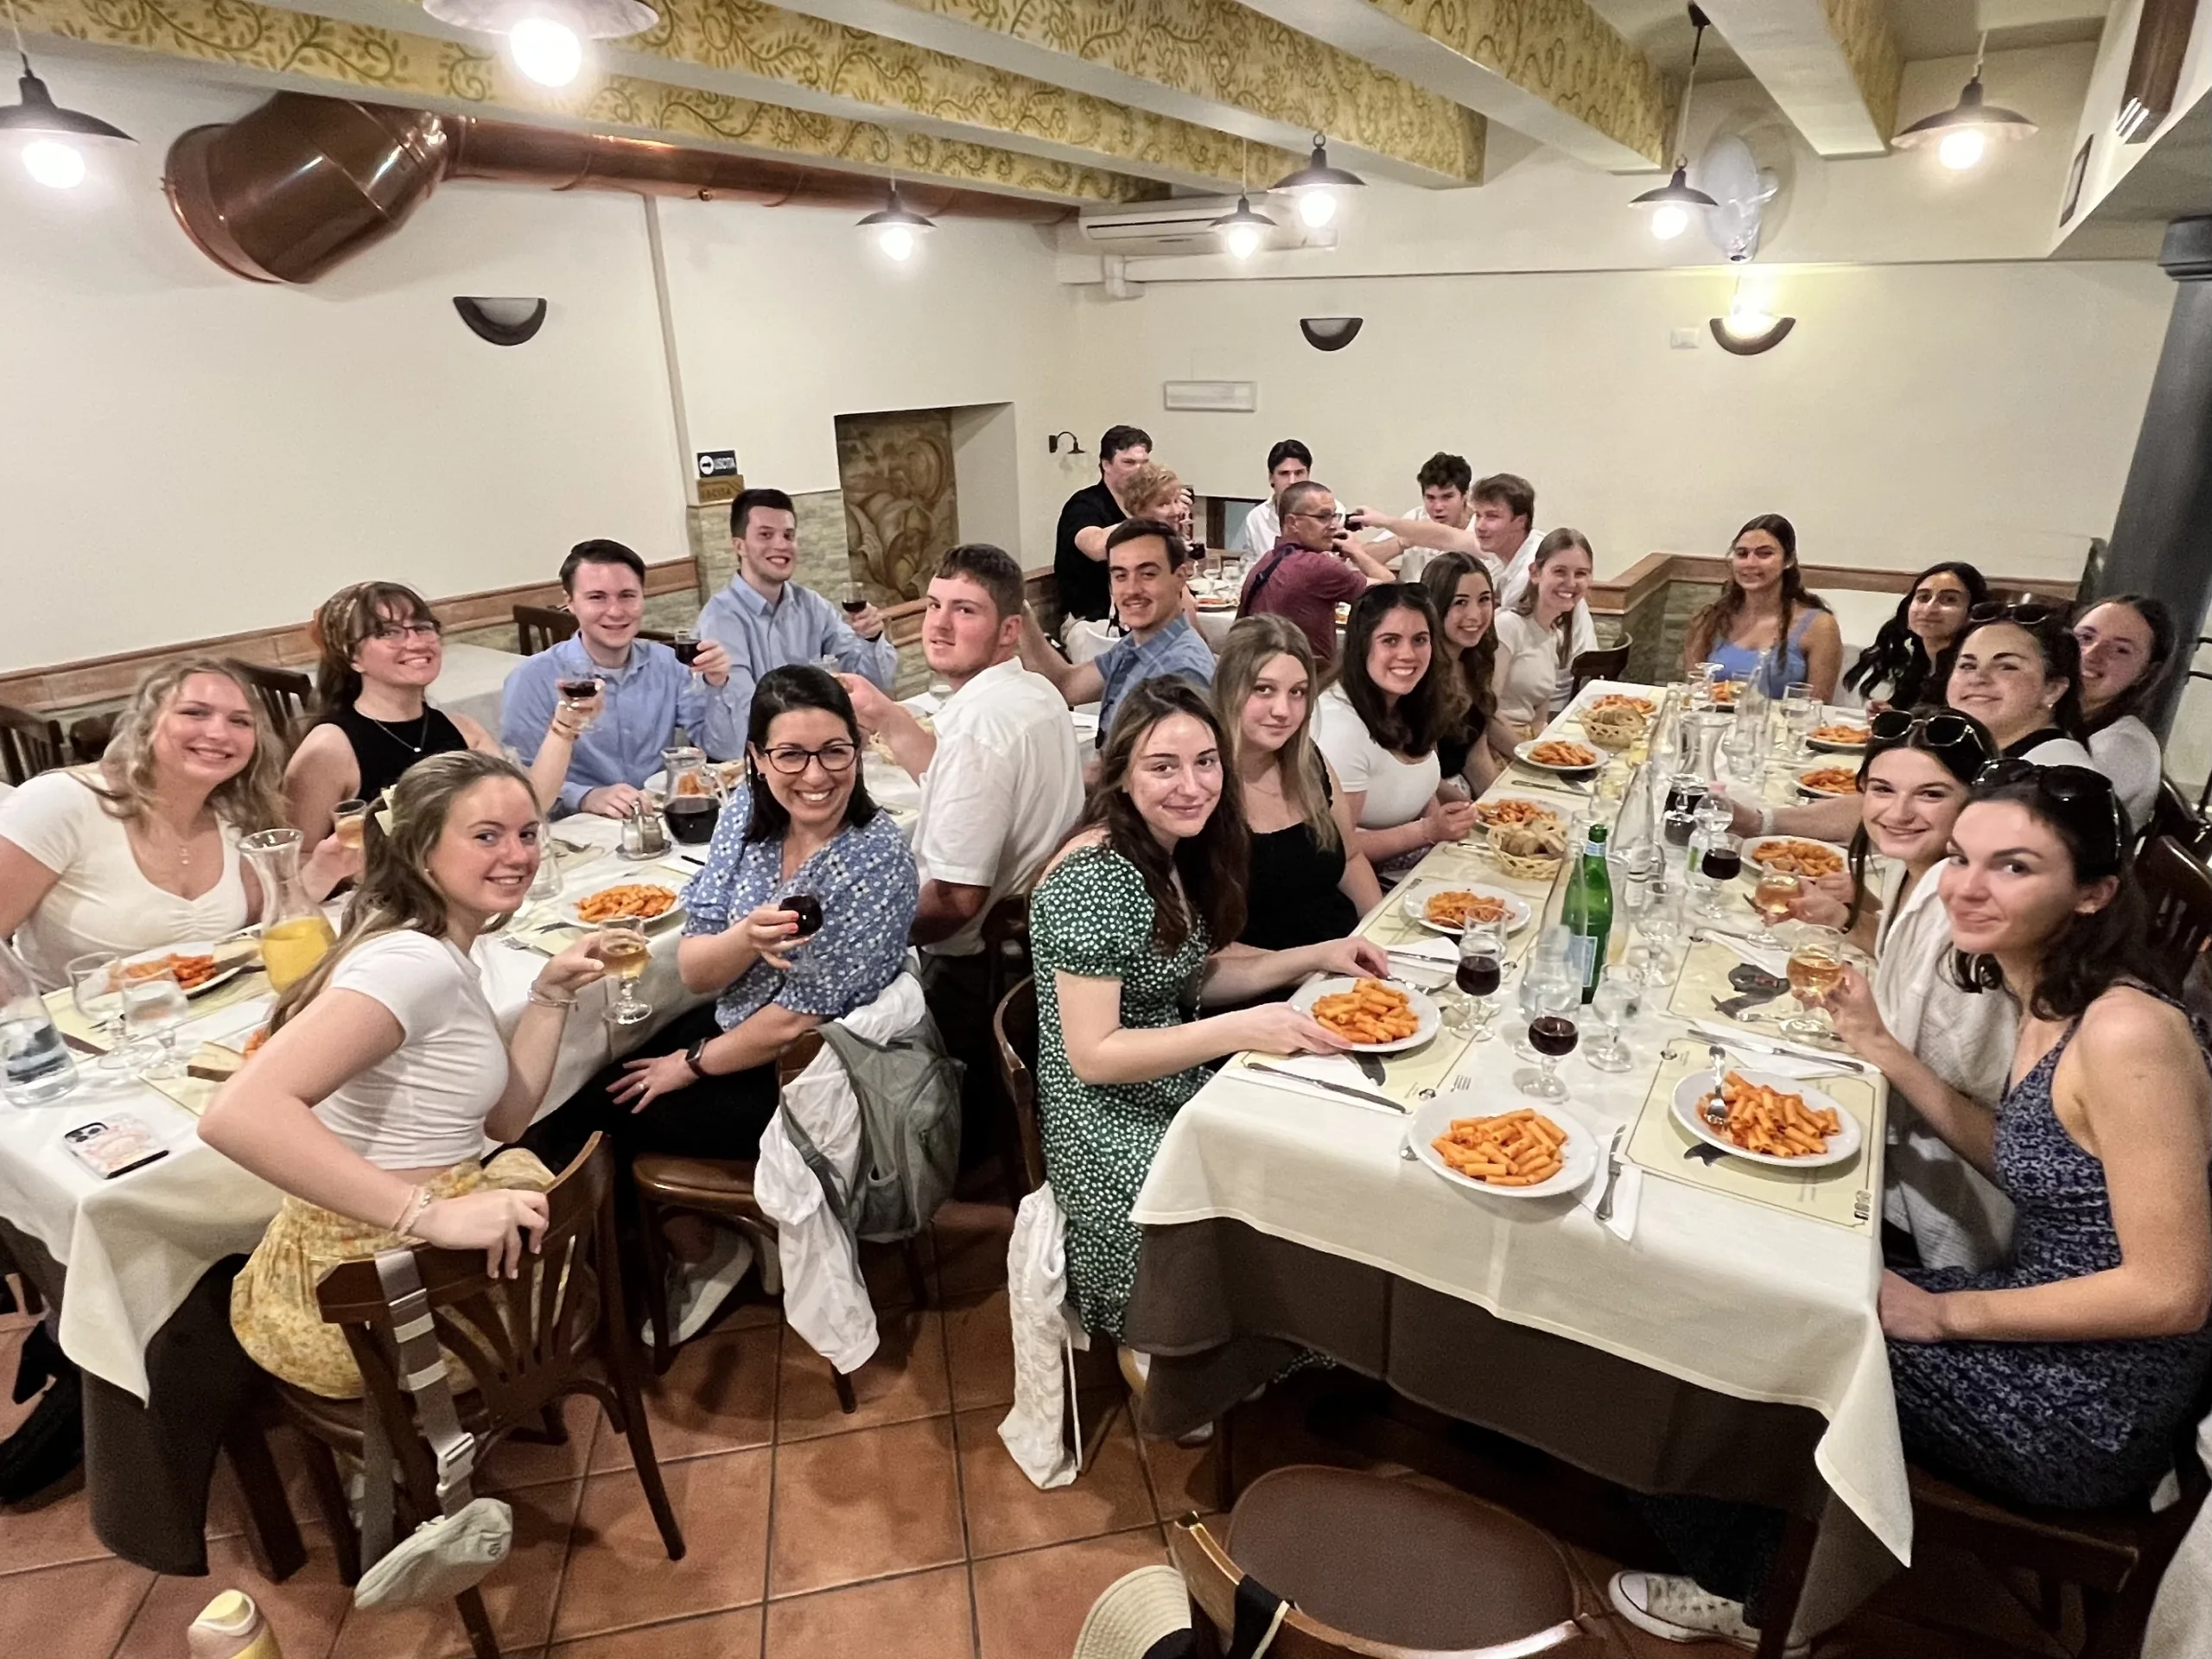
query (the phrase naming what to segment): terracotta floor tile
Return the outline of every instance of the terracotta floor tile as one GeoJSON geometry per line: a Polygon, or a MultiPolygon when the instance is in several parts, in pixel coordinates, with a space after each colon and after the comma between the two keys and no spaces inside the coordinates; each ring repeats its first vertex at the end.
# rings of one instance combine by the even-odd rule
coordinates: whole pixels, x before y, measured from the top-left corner
{"type": "Polygon", "coordinates": [[[947,1412],[950,1406],[943,1334],[944,1315],[934,1311],[879,1312],[879,1350],[851,1379],[859,1409],[850,1416],[843,1414],[836,1400],[831,1366],[794,1332],[784,1332],[781,1355],[781,1390],[776,1410],[778,1438],[783,1443],[890,1423],[908,1421],[947,1412]]]}
{"type": "Polygon", "coordinates": [[[981,1659],[1045,1659],[1070,1653],[1092,1603],[1110,1583],[1137,1567],[1166,1562],[1166,1549],[1157,1529],[1147,1529],[976,1562],[973,1570],[981,1659]]]}
{"type": "Polygon", "coordinates": [[[973,1659],[974,1642],[968,1574],[964,1565],[873,1582],[768,1604],[764,1659],[829,1659],[832,1656],[860,1656],[895,1652],[899,1659],[973,1659]],[[896,1632],[895,1643],[886,1640],[888,1632],[896,1632]]]}
{"type": "MultiPolygon", "coordinates": [[[[546,1641],[583,1481],[530,1487],[506,1496],[514,1516],[515,1537],[510,1555],[479,1587],[504,1651],[528,1655],[546,1641]]],[[[349,1612],[333,1649],[333,1659],[390,1659],[403,1653],[411,1659],[441,1659],[469,1653],[468,1637],[453,1603],[447,1601],[400,1609],[349,1612]]]]}
{"type": "Polygon", "coordinates": [[[270,1582],[258,1572],[243,1537],[210,1541],[207,1577],[157,1577],[116,1652],[116,1659],[171,1659],[184,1649],[184,1633],[191,1622],[222,1590],[237,1589],[251,1597],[265,1615],[287,1659],[325,1659],[334,1647],[352,1603],[352,1590],[339,1580],[335,1553],[327,1532],[320,1525],[302,1528],[308,1554],[307,1564],[281,1584],[270,1582]]]}
{"type": "Polygon", "coordinates": [[[571,1642],[556,1643],[545,1650],[544,1659],[757,1659],[761,1650],[762,1609],[758,1606],[634,1629],[571,1642]]]}
{"type": "Polygon", "coordinates": [[[1193,1447],[1180,1446],[1170,1439],[1140,1438],[1140,1447],[1147,1468],[1156,1513],[1162,1522],[1174,1521],[1194,1510],[1204,1516],[1214,1512],[1220,1505],[1216,1442],[1193,1447]]]}
{"type": "Polygon", "coordinates": [[[495,1446],[486,1461],[479,1489],[488,1494],[502,1494],[530,1486],[580,1478],[588,1471],[594,1452],[594,1437],[603,1430],[603,1417],[597,1402],[586,1395],[572,1395],[562,1403],[562,1421],[569,1434],[566,1445],[553,1446],[508,1438],[495,1446]]]}
{"type": "Polygon", "coordinates": [[[1045,1491],[1035,1487],[1014,1461],[995,1432],[1002,1413],[997,1407],[962,1414],[956,1417],[970,1551],[975,1559],[1144,1526],[1156,1520],[1128,1413],[1120,1401],[1096,1396],[1084,1402],[1084,1456],[1083,1471],[1072,1484],[1045,1491]]]}
{"type": "MultiPolygon", "coordinates": [[[[284,1495],[296,1521],[303,1527],[323,1519],[308,1473],[308,1455],[302,1436],[289,1427],[280,1427],[269,1433],[269,1445],[284,1495]]],[[[236,1477],[226,1456],[218,1456],[210,1486],[206,1535],[211,1540],[241,1535],[246,1525],[246,1510],[236,1477]]]]}
{"type": "MultiPolygon", "coordinates": [[[[48,1659],[110,1659],[156,1576],[149,1571],[111,1557],[107,1560],[53,1567],[0,1580],[0,1654],[48,1659]]],[[[172,1636],[173,1650],[182,1649],[181,1630],[172,1636]]]]}
{"type": "Polygon", "coordinates": [[[780,1446],[776,1452],[774,1533],[769,1591],[776,1598],[957,1562],[963,1554],[950,1418],[940,1417],[780,1446]]]}
{"type": "Polygon", "coordinates": [[[112,1553],[95,1536],[90,1518],[89,1503],[80,1476],[73,1476],[36,1507],[0,1505],[0,1574],[109,1557],[112,1553]]]}
{"type": "MultiPolygon", "coordinates": [[[[916,1306],[914,1282],[906,1268],[902,1248],[896,1244],[862,1243],[858,1249],[862,1277],[874,1306],[880,1312],[916,1306]]],[[[934,1251],[932,1240],[925,1234],[918,1237],[916,1244],[925,1289],[934,1287],[934,1251]]]]}
{"type": "Polygon", "coordinates": [[[1003,1284],[988,1293],[969,1293],[948,1300],[944,1311],[953,1408],[957,1410],[1010,1404],[1014,1397],[1014,1357],[1007,1289],[1003,1284]]]}
{"type": "Polygon", "coordinates": [[[762,1598],[768,1535],[770,1452],[758,1448],[680,1460],[664,1466],[664,1477],[688,1548],[683,1560],[671,1562],[634,1471],[594,1474],[586,1484],[554,1630],[562,1641],[656,1620],[752,1605],[762,1598]]]}
{"type": "MultiPolygon", "coordinates": [[[[779,1332],[772,1327],[757,1327],[718,1332],[680,1349],[668,1374],[646,1384],[647,1414],[656,1458],[663,1461],[766,1445],[773,1433],[779,1332]]],[[[632,1462],[627,1440],[602,1420],[590,1459],[594,1472],[629,1468],[632,1462]]]]}
{"type": "Polygon", "coordinates": [[[954,1200],[941,1207],[933,1223],[939,1295],[949,1298],[1002,1287],[1007,1284],[1007,1252],[1014,1216],[1003,1204],[986,1204],[954,1200]]]}
{"type": "MultiPolygon", "coordinates": [[[[19,1314],[14,1325],[0,1331],[0,1377],[11,1385],[17,1371],[19,1350],[31,1322],[19,1314]]],[[[12,1400],[10,1389],[0,1389],[0,1440],[10,1436],[35,1407],[37,1396],[19,1405],[12,1400]]]]}

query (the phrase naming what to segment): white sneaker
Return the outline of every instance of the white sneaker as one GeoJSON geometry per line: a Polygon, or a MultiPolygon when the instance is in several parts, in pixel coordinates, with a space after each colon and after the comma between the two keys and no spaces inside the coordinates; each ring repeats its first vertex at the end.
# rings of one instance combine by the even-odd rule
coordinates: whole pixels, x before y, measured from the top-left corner
{"type": "MultiPolygon", "coordinates": [[[[668,1303],[673,1331],[672,1345],[681,1345],[703,1329],[744,1278],[754,1262],[752,1246],[745,1236],[733,1228],[716,1228],[714,1245],[707,1257],[695,1263],[671,1262],[668,1303]]],[[[653,1325],[649,1315],[641,1321],[641,1333],[648,1343],[653,1339],[653,1325]]]]}
{"type": "MultiPolygon", "coordinates": [[[[1688,1643],[1719,1638],[1756,1650],[1762,1633],[1745,1621],[1743,1604],[1703,1591],[1691,1577],[1624,1570],[1615,1573],[1609,1584],[1609,1596],[1614,1608],[1635,1627],[1670,1642],[1688,1643]]],[[[1793,1634],[1785,1651],[1790,1659],[1802,1659],[1810,1653],[1810,1641],[1793,1634]]]]}

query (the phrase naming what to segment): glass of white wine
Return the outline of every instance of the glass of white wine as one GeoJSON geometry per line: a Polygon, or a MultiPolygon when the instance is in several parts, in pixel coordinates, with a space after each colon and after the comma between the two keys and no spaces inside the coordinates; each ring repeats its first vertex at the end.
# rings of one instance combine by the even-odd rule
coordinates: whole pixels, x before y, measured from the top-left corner
{"type": "Polygon", "coordinates": [[[1845,969],[1841,935],[1834,929],[1808,926],[1793,947],[1785,970],[1793,994],[1802,1006],[1802,1012],[1783,1021],[1782,1030],[1793,1037],[1828,1039],[1835,1034],[1821,1000],[1841,981],[1845,969]]]}
{"type": "Polygon", "coordinates": [[[652,1013],[652,1002],[639,994],[638,984],[651,956],[643,919],[625,916],[602,923],[599,935],[601,958],[610,978],[615,982],[617,995],[608,1011],[608,1018],[617,1025],[633,1025],[645,1020],[652,1013]]]}
{"type": "Polygon", "coordinates": [[[124,1029],[134,1045],[146,1045],[141,1052],[151,1056],[135,1070],[137,1076],[149,1080],[167,1080],[183,1076],[184,1067],[175,1054],[175,1033],[189,1014],[189,1004],[172,968],[163,964],[141,963],[125,966],[122,992],[124,1029]]]}

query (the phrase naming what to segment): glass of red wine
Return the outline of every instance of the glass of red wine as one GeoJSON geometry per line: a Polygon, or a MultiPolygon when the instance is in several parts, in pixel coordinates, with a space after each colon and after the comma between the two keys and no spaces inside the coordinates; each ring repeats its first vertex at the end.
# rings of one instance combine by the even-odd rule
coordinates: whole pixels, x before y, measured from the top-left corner
{"type": "Polygon", "coordinates": [[[1529,1041],[1539,1057],[1538,1071],[1522,1073],[1516,1080],[1520,1091],[1542,1100],[1557,1101],[1566,1099],[1568,1091],[1555,1074],[1558,1061],[1575,1050],[1580,1035],[1573,1018],[1566,1013],[1544,1013],[1529,1021],[1529,1041]]]}
{"type": "Polygon", "coordinates": [[[1504,972],[1505,939],[1503,926],[1494,923],[1472,923],[1461,932],[1454,984],[1465,999],[1459,1028],[1470,1031],[1473,1041],[1490,1041],[1495,1034],[1491,1028],[1504,972]]]}
{"type": "Polygon", "coordinates": [[[869,601],[862,589],[856,585],[848,586],[841,607],[849,617],[857,616],[868,607],[869,601]]]}
{"type": "Polygon", "coordinates": [[[784,896],[779,902],[779,908],[793,915],[797,930],[788,943],[793,946],[803,944],[821,930],[824,921],[823,907],[819,898],[810,893],[796,891],[784,896]]]}
{"type": "MultiPolygon", "coordinates": [[[[556,681],[556,689],[563,700],[570,705],[581,705],[588,702],[600,694],[601,683],[596,677],[564,677],[556,681]]],[[[595,722],[595,716],[583,718],[579,730],[588,731],[595,722]]]]}
{"type": "Polygon", "coordinates": [[[1741,839],[1724,832],[1713,843],[1704,850],[1698,872],[1711,884],[1705,896],[1704,913],[1715,918],[1732,912],[1729,902],[1733,885],[1742,872],[1741,839]]]}
{"type": "Polygon", "coordinates": [[[695,683],[696,678],[696,661],[702,644],[695,630],[680,628],[673,631],[671,648],[678,664],[694,672],[695,683]]]}

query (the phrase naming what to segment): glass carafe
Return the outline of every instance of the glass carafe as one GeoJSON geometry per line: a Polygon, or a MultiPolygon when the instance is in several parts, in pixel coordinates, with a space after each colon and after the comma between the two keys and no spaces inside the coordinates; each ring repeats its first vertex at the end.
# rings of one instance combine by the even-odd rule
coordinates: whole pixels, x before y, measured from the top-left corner
{"type": "Polygon", "coordinates": [[[310,971],[335,943],[335,933],[319,906],[309,898],[300,878],[301,832],[285,827],[257,832],[242,838],[239,850],[251,861],[262,895],[262,954],[271,987],[281,992],[310,971]]]}

